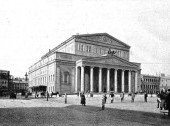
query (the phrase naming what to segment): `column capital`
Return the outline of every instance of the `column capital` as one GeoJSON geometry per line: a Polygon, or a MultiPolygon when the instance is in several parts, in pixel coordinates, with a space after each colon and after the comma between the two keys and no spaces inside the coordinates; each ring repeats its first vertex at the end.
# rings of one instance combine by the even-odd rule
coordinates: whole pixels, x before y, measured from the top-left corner
{"type": "Polygon", "coordinates": [[[137,71],[139,70],[134,70],[135,73],[139,72],[137,71]]]}
{"type": "Polygon", "coordinates": [[[103,67],[99,67],[99,69],[103,69],[103,67]]]}
{"type": "Polygon", "coordinates": [[[121,69],[123,73],[125,70],[125,69],[121,69]]]}
{"type": "Polygon", "coordinates": [[[81,67],[79,66],[75,66],[75,68],[81,67]]]}
{"type": "Polygon", "coordinates": [[[90,66],[90,68],[94,69],[94,66],[90,66]]]}
{"type": "Polygon", "coordinates": [[[119,68],[115,68],[113,69],[117,71],[118,69],[119,68]]]}

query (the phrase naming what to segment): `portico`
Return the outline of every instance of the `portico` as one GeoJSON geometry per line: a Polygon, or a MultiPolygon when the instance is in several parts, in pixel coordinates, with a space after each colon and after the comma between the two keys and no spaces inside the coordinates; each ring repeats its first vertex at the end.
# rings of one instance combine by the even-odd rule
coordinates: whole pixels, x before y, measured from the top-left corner
{"type": "Polygon", "coordinates": [[[124,93],[133,92],[137,92],[137,84],[139,68],[134,64],[124,60],[125,61],[119,60],[119,57],[115,56],[102,56],[104,57],[100,57],[100,59],[96,58],[86,58],[81,60],[76,63],[76,74],[75,92],[81,91],[82,92],[108,92],[112,91],[120,93],[121,92],[126,92],[124,93]],[[77,74],[77,73],[79,73],[81,74],[77,74]],[[118,63],[119,65],[116,64],[118,63]],[[106,63],[107,61],[107,65],[106,63]]]}

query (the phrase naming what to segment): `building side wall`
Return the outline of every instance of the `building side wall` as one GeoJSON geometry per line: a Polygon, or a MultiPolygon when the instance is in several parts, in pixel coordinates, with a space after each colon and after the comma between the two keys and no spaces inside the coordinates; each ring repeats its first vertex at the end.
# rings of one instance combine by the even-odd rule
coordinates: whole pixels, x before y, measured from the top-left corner
{"type": "Polygon", "coordinates": [[[59,52],[63,52],[73,54],[75,54],[75,39],[72,40],[59,48],[59,49],[56,50],[59,52]]]}
{"type": "Polygon", "coordinates": [[[75,90],[71,87],[74,87],[75,81],[74,67],[72,66],[68,66],[67,64],[65,65],[61,65],[59,66],[60,70],[60,75],[57,76],[61,78],[58,78],[60,81],[61,88],[62,89],[59,89],[60,87],[59,85],[58,87],[58,90],[62,90],[61,91],[61,93],[70,93],[74,91],[75,90]]]}

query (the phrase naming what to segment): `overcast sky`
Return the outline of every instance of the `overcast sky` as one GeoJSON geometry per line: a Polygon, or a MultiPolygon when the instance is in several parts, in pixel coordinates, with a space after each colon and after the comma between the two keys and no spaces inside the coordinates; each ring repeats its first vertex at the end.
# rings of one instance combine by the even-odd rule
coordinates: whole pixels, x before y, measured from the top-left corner
{"type": "Polygon", "coordinates": [[[73,35],[77,33],[81,34],[92,33],[101,33],[105,32],[131,46],[130,53],[130,61],[141,63],[142,71],[143,74],[149,74],[156,75],[156,73],[165,73],[166,75],[170,74],[170,0],[98,0],[0,0],[0,69],[12,71],[10,73],[16,77],[24,77],[25,73],[28,72],[28,68],[40,59],[48,50],[53,48],[73,35]]]}

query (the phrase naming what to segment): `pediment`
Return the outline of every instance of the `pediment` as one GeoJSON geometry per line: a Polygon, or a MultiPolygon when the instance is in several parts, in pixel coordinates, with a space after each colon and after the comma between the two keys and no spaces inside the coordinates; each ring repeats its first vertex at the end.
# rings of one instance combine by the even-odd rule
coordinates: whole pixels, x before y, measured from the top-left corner
{"type": "Polygon", "coordinates": [[[139,67],[137,66],[133,63],[127,61],[119,58],[118,57],[114,58],[116,57],[102,57],[100,58],[95,58],[87,59],[84,61],[91,63],[99,64],[110,65],[122,66],[131,67],[139,67]]]}
{"type": "Polygon", "coordinates": [[[129,46],[128,45],[113,37],[107,34],[95,34],[93,35],[85,36],[81,36],[80,39],[94,41],[105,43],[107,43],[113,45],[119,46],[122,47],[131,47],[129,46]]]}

